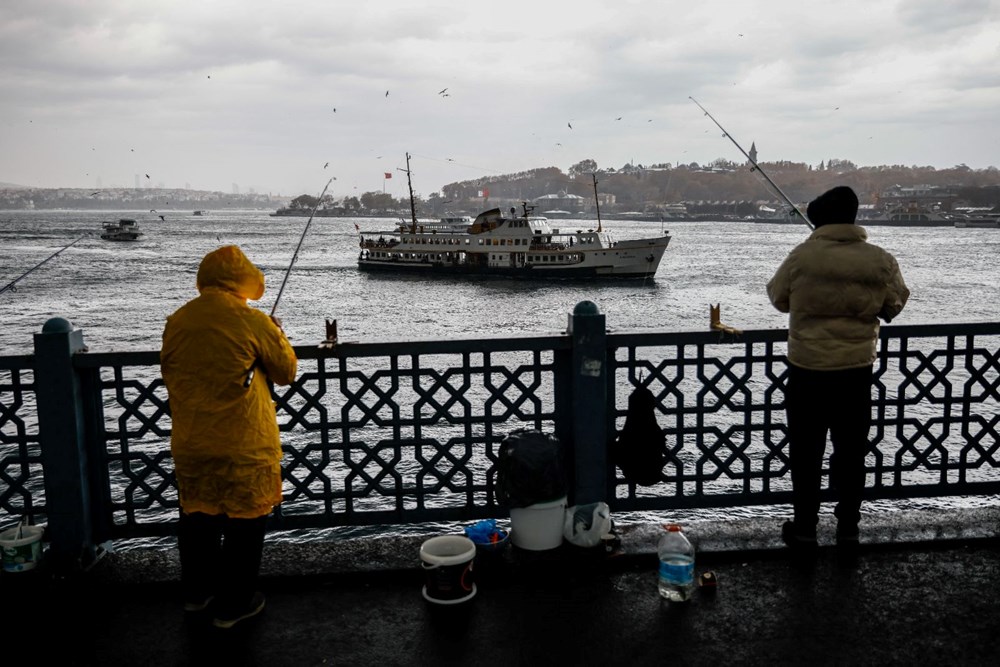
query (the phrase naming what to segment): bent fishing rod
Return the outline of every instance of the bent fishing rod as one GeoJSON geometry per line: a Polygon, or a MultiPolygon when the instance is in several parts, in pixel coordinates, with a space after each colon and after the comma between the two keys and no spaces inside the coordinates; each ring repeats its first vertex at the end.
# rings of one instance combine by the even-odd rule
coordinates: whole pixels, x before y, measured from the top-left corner
{"type": "MultiPolygon", "coordinates": [[[[315,214],[318,209],[329,186],[335,178],[330,178],[327,182],[320,194],[316,203],[312,210],[298,242],[289,265],[286,271],[270,313],[270,317],[273,319],[279,302],[293,267],[297,259],[300,250],[315,214]]],[[[247,371],[243,385],[246,388],[250,387],[254,377],[257,363],[256,361],[247,371]]]]}
{"type": "Polygon", "coordinates": [[[54,253],[46,258],[18,277],[0,289],[0,294],[6,291],[17,292],[16,283],[58,255],[65,250],[78,242],[88,235],[84,234],[70,243],[64,246],[54,253]]]}
{"type": "Polygon", "coordinates": [[[723,136],[729,139],[740,151],[745,156],[752,166],[753,170],[758,172],[781,198],[788,204],[810,229],[814,229],[813,225],[806,216],[799,208],[774,182],[759,165],[708,111],[696,100],[689,95],[689,99],[696,104],[713,123],[723,132],[723,136]]]}

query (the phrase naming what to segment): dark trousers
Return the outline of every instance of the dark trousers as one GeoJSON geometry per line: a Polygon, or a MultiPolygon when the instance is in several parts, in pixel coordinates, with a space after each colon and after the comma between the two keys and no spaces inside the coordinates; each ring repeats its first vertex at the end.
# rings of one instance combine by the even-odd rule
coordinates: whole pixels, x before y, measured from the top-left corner
{"type": "Polygon", "coordinates": [[[253,519],[239,519],[221,515],[211,515],[197,512],[188,514],[181,511],[178,532],[178,543],[181,565],[181,578],[184,600],[195,602],[214,596],[221,607],[239,608],[249,603],[256,590],[256,582],[261,562],[266,525],[266,516],[253,519]]]}
{"type": "Polygon", "coordinates": [[[838,502],[835,510],[839,530],[854,530],[858,524],[865,479],[865,458],[869,445],[868,436],[871,424],[872,367],[827,371],[808,370],[789,364],[788,384],[785,397],[787,414],[790,464],[793,489],[794,522],[799,531],[813,531],[818,522],[822,465],[828,432],[833,446],[830,462],[830,480],[838,502]]]}

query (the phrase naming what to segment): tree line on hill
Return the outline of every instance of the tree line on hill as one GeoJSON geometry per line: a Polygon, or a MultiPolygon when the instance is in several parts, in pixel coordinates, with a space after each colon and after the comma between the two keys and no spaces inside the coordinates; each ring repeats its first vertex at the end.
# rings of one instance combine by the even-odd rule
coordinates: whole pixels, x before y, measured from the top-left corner
{"type": "MultiPolygon", "coordinates": [[[[588,159],[571,166],[566,173],[557,167],[538,168],[512,174],[496,175],[447,184],[441,190],[426,197],[415,195],[418,215],[442,215],[452,212],[476,213],[487,208],[509,206],[558,193],[578,196],[588,203],[585,210],[591,210],[595,199],[595,184],[602,212],[631,211],[657,212],[672,204],[707,202],[734,202],[782,204],[780,197],[751,166],[721,159],[703,166],[696,163],[684,164],[625,165],[619,169],[600,169],[595,161],[588,159]]],[[[995,167],[973,169],[963,164],[946,169],[899,165],[859,167],[847,160],[832,159],[815,166],[787,161],[761,162],[760,167],[795,203],[805,203],[827,189],[839,185],[850,185],[857,193],[862,204],[876,204],[887,191],[902,188],[947,188],[954,200],[968,206],[983,207],[1000,207],[1000,171],[995,167]]],[[[390,215],[409,214],[409,201],[381,192],[367,192],[358,197],[337,198],[327,195],[321,203],[314,196],[302,195],[289,202],[290,209],[335,209],[345,215],[384,214],[390,215]]]]}

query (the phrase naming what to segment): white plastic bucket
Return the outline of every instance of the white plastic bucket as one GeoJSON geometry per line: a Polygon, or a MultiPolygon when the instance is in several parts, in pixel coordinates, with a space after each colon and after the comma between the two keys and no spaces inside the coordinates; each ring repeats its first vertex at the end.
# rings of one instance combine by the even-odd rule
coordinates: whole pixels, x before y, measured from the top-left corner
{"type": "Polygon", "coordinates": [[[41,541],[44,530],[43,526],[23,525],[10,528],[0,533],[0,557],[2,557],[2,570],[8,572],[20,572],[34,569],[41,557],[41,541]],[[20,537],[17,536],[20,530],[20,537]]]}
{"type": "Polygon", "coordinates": [[[564,517],[566,508],[566,496],[553,501],[531,505],[526,507],[510,509],[511,529],[511,539],[514,545],[525,550],[539,551],[557,548],[562,544],[563,536],[564,517]]]}
{"type": "Polygon", "coordinates": [[[422,592],[424,598],[432,603],[448,605],[457,604],[469,600],[475,596],[477,590],[474,578],[473,565],[476,554],[476,545],[465,536],[445,535],[428,539],[421,545],[420,554],[426,582],[422,592]]]}

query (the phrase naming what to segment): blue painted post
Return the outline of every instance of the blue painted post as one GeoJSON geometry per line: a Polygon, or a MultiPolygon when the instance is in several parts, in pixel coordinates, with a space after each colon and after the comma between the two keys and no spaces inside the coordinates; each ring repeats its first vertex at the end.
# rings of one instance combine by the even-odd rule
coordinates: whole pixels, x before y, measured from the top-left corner
{"type": "Polygon", "coordinates": [[[576,305],[570,320],[570,334],[573,340],[572,368],[573,440],[575,485],[574,504],[584,504],[607,501],[608,458],[607,453],[607,399],[608,373],[605,317],[594,302],[582,301],[576,305]]]}
{"type": "Polygon", "coordinates": [[[49,545],[48,558],[54,572],[64,573],[85,568],[95,560],[96,556],[91,519],[90,491],[84,433],[84,422],[80,383],[73,366],[73,355],[86,351],[82,330],[74,328],[71,322],[62,318],[51,318],[43,325],[42,332],[34,335],[35,363],[35,381],[42,463],[44,471],[49,545]]]}

